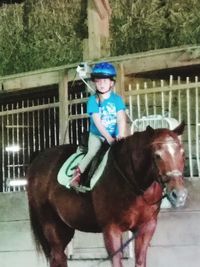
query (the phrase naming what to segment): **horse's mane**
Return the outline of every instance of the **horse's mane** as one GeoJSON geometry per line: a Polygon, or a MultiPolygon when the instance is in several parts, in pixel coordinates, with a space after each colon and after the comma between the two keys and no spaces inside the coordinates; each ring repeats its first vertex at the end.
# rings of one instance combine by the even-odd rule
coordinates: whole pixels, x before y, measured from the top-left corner
{"type": "MultiPolygon", "coordinates": [[[[123,170],[124,175],[129,179],[131,179],[133,183],[137,183],[143,191],[152,183],[152,177],[155,177],[151,174],[154,173],[156,177],[156,170],[154,164],[152,164],[152,157],[150,148],[150,144],[152,139],[152,134],[147,130],[140,132],[136,132],[132,135],[128,136],[127,137],[116,142],[111,148],[111,154],[114,160],[121,170],[123,170]]],[[[139,192],[134,192],[137,193],[139,192]]]]}
{"type": "Polygon", "coordinates": [[[151,136],[146,129],[145,131],[137,132],[124,138],[123,138],[116,142],[114,144],[111,148],[113,151],[114,152],[125,150],[128,151],[132,150],[133,153],[136,154],[144,152],[140,149],[143,149],[150,145],[151,136]]]}

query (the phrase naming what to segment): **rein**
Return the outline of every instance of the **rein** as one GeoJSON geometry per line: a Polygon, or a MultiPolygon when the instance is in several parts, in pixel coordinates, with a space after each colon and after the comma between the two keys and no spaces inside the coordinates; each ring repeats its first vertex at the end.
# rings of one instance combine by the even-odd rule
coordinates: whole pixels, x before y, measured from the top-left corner
{"type": "MultiPolygon", "coordinates": [[[[160,203],[162,200],[163,199],[168,195],[166,194],[164,194],[160,199],[155,202],[151,203],[148,203],[144,196],[144,193],[145,191],[141,189],[135,180],[130,180],[123,172],[119,166],[113,154],[112,150],[110,150],[110,152],[112,156],[113,163],[115,168],[124,180],[130,185],[131,185],[132,188],[136,189],[136,190],[139,194],[140,195],[141,195],[144,200],[146,204],[150,205],[154,205],[160,203]]],[[[164,183],[161,182],[163,181],[158,178],[157,181],[162,187],[163,189],[164,187],[164,183]]]]}
{"type": "Polygon", "coordinates": [[[111,149],[110,152],[111,153],[114,165],[115,168],[124,180],[134,188],[136,188],[136,190],[140,193],[138,194],[143,194],[144,192],[144,191],[140,189],[140,188],[136,182],[135,180],[131,180],[127,178],[127,177],[120,168],[117,162],[116,161],[112,151],[111,149]]]}

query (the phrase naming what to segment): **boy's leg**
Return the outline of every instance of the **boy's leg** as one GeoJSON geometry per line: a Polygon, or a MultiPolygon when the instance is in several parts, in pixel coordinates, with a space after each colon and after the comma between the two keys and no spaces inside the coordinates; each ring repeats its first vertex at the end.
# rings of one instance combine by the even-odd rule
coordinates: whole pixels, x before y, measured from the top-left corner
{"type": "Polygon", "coordinates": [[[101,147],[103,140],[99,137],[91,133],[90,133],[89,137],[88,146],[88,151],[87,153],[80,163],[79,166],[81,173],[83,173],[91,161],[97,153],[101,147]]]}
{"type": "Polygon", "coordinates": [[[89,164],[96,154],[100,148],[102,144],[103,140],[99,139],[101,138],[97,136],[91,133],[90,133],[89,137],[88,146],[88,151],[84,158],[82,160],[79,165],[76,169],[74,173],[73,177],[70,183],[70,184],[72,187],[76,187],[79,186],[80,182],[81,173],[83,173],[89,164]]]}

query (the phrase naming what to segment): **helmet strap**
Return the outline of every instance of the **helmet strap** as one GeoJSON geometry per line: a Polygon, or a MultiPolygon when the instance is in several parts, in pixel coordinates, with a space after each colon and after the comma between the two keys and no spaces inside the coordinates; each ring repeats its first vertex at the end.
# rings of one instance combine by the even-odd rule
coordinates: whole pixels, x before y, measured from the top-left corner
{"type": "Polygon", "coordinates": [[[99,90],[96,90],[97,94],[103,94],[101,95],[108,93],[111,89],[110,87],[108,90],[104,92],[100,92],[99,90]]]}

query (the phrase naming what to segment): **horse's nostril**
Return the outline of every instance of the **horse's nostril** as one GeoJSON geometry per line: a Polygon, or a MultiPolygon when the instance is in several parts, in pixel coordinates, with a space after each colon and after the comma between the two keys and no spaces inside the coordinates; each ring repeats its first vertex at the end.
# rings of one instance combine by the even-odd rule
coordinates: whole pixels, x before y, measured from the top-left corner
{"type": "Polygon", "coordinates": [[[177,199],[177,195],[175,191],[171,191],[173,192],[171,194],[174,199],[177,199]]]}

